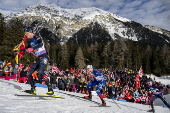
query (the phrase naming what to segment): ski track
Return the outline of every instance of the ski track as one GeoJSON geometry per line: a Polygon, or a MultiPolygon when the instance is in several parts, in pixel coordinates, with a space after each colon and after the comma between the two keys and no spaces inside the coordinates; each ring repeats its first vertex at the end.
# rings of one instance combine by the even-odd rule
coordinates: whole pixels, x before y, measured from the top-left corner
{"type": "MultiPolygon", "coordinates": [[[[29,84],[19,83],[12,81],[8,81],[0,79],[0,101],[1,99],[0,108],[0,113],[146,113],[146,111],[141,111],[144,110],[148,110],[150,109],[148,105],[136,104],[134,103],[122,102],[110,99],[105,99],[108,106],[112,106],[110,107],[91,107],[89,106],[94,106],[98,105],[94,103],[89,101],[85,101],[62,93],[59,92],[62,92],[79,96],[84,96],[85,94],[70,92],[64,91],[60,91],[56,89],[54,89],[55,96],[56,95],[65,97],[65,99],[55,98],[55,100],[50,99],[50,96],[49,98],[39,97],[20,97],[13,95],[16,94],[26,94],[28,93],[16,91],[19,90],[23,90],[30,89],[30,85],[29,84]],[[113,102],[115,101],[118,105],[118,106],[113,102]],[[121,109],[118,107],[120,105],[121,109]]],[[[170,113],[170,110],[161,106],[155,106],[156,113],[170,113]]],[[[47,92],[47,88],[45,88],[37,87],[37,94],[44,94],[47,92]]],[[[98,96],[93,96],[93,100],[97,102],[101,102],[98,96]]]]}

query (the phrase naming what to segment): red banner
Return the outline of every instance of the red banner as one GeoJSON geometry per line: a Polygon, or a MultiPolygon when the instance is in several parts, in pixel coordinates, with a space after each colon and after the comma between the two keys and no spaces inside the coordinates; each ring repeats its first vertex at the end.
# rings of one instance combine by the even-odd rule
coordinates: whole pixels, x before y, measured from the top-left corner
{"type": "Polygon", "coordinates": [[[135,77],[136,85],[136,89],[139,89],[140,87],[140,82],[139,78],[144,74],[143,72],[142,65],[139,70],[138,74],[136,74],[136,79],[135,77]]]}

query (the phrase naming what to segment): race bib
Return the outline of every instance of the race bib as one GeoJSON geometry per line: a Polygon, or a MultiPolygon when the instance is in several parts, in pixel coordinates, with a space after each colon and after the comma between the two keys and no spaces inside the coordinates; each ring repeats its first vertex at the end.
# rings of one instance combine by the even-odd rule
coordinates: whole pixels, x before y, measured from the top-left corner
{"type": "Polygon", "coordinates": [[[97,81],[99,81],[103,80],[103,77],[102,76],[98,76],[96,77],[95,77],[97,81]]]}

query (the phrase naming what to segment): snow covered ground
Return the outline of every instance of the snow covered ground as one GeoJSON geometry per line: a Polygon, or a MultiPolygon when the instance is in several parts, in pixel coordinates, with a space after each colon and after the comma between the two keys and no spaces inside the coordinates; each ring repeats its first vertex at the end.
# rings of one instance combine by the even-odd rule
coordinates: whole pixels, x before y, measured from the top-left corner
{"type": "MultiPolygon", "coordinates": [[[[50,97],[46,98],[42,97],[20,97],[13,95],[16,94],[27,94],[23,92],[19,92],[18,90],[23,90],[30,89],[30,87],[28,84],[20,83],[15,82],[11,80],[9,81],[0,79],[0,113],[143,113],[147,112],[144,110],[148,110],[150,109],[149,105],[145,105],[132,103],[126,102],[117,101],[110,99],[105,99],[108,106],[112,106],[110,107],[89,107],[92,106],[97,106],[96,104],[89,101],[85,101],[80,99],[75,98],[77,97],[72,97],[68,95],[66,95],[60,92],[56,89],[54,89],[55,95],[62,96],[66,98],[64,99],[59,98],[55,99],[51,99],[50,97]],[[114,103],[116,102],[117,104],[114,103]]],[[[157,100],[158,104],[162,106],[160,106],[155,105],[155,107],[156,113],[170,113],[170,110],[167,108],[163,108],[162,105],[161,105],[159,100],[157,100]]],[[[46,88],[38,87],[37,88],[37,94],[44,94],[48,91],[47,90],[46,88]]],[[[86,95],[84,94],[69,92],[64,91],[64,92],[81,96],[82,96],[86,95]]],[[[93,100],[100,102],[100,100],[98,96],[94,95],[93,96],[93,100]]],[[[169,102],[170,100],[170,96],[166,96],[169,102]]],[[[170,84],[170,79],[169,82],[170,84]]]]}

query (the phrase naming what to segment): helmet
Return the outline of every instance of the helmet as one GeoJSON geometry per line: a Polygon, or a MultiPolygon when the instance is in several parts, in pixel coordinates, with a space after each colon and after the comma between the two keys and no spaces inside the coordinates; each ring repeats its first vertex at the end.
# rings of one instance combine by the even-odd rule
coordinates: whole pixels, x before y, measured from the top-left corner
{"type": "Polygon", "coordinates": [[[29,32],[34,33],[34,30],[30,28],[26,28],[25,31],[25,32],[29,32]]]}
{"type": "Polygon", "coordinates": [[[91,65],[87,65],[87,68],[91,68],[98,69],[97,66],[91,65]]]}
{"type": "Polygon", "coordinates": [[[167,88],[170,88],[170,85],[166,85],[167,88]]]}
{"type": "Polygon", "coordinates": [[[91,65],[87,65],[87,68],[93,68],[93,66],[91,65]]]}

